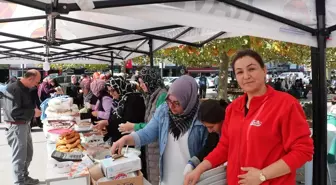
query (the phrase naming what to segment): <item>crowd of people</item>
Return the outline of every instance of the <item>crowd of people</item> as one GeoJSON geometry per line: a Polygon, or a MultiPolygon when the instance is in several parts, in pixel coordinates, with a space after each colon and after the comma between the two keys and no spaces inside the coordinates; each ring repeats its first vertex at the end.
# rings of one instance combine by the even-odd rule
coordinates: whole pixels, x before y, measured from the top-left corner
{"type": "MultiPolygon", "coordinates": [[[[227,163],[227,181],[229,185],[241,184],[246,185],[270,184],[274,185],[295,184],[296,170],[306,162],[312,159],[313,151],[313,143],[310,137],[310,131],[301,106],[297,100],[287,93],[281,92],[266,84],[265,78],[267,71],[261,57],[253,50],[244,50],[237,53],[232,62],[232,66],[238,83],[245,93],[230,103],[223,100],[201,99],[198,93],[199,86],[194,78],[188,75],[184,75],[174,81],[168,90],[164,87],[162,79],[153,68],[145,67],[140,70],[135,78],[136,84],[121,77],[115,77],[94,73],[91,77],[84,75],[78,80],[76,76],[72,77],[71,85],[66,92],[81,109],[82,116],[91,118],[95,128],[106,134],[104,140],[111,144],[111,153],[120,152],[125,145],[141,147],[142,171],[145,177],[150,170],[155,170],[159,173],[161,185],[174,185],[178,184],[195,185],[203,172],[227,163]],[[146,148],[156,143],[159,159],[151,159],[146,153],[146,148]],[[157,169],[150,169],[147,165],[150,159],[157,165],[157,169]]],[[[54,94],[64,94],[57,83],[51,79],[47,78],[38,86],[41,76],[36,70],[29,70],[23,78],[8,85],[6,95],[10,97],[4,109],[6,123],[8,127],[6,132],[8,143],[12,149],[14,177],[15,185],[37,184],[39,180],[28,177],[28,169],[32,156],[33,149],[29,127],[32,118],[38,118],[41,113],[31,94],[33,88],[37,94],[38,100],[43,101],[49,98],[54,94]]]]}
{"type": "Polygon", "coordinates": [[[288,76],[284,78],[286,79],[282,79],[278,78],[273,81],[272,82],[272,78],[269,79],[268,84],[274,88],[276,90],[280,91],[287,92],[293,96],[298,99],[305,99],[309,98],[307,96],[310,90],[311,92],[312,88],[312,80],[309,81],[309,84],[304,84],[302,80],[303,79],[296,79],[296,77],[293,73],[288,76]]]}

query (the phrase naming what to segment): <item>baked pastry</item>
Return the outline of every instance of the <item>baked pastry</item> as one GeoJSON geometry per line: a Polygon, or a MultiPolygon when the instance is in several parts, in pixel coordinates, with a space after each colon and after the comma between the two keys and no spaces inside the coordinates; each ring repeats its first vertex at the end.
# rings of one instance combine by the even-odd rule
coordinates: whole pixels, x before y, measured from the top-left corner
{"type": "Polygon", "coordinates": [[[81,144],[81,141],[79,133],[74,131],[69,131],[71,132],[64,133],[60,135],[58,140],[56,144],[56,150],[62,152],[80,152],[84,150],[84,148],[81,144]]]}

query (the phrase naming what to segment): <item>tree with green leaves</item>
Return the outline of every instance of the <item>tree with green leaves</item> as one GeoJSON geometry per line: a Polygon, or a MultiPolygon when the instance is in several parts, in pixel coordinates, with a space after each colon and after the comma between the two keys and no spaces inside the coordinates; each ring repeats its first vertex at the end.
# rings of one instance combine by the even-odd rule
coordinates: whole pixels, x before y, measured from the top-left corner
{"type": "MultiPolygon", "coordinates": [[[[110,68],[108,64],[66,64],[56,63],[52,63],[50,66],[51,69],[56,69],[65,70],[75,68],[80,69],[78,68],[82,68],[93,71],[102,71],[110,68]]],[[[38,67],[42,67],[44,65],[40,63],[38,67]]]]}

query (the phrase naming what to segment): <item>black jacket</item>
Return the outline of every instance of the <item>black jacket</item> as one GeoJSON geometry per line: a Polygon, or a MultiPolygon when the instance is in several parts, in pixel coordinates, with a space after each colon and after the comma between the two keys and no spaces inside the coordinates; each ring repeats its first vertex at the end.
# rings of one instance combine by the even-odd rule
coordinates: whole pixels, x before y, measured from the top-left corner
{"type": "Polygon", "coordinates": [[[20,121],[27,122],[31,120],[33,118],[34,114],[35,105],[32,99],[31,92],[30,94],[30,89],[26,87],[22,84],[20,80],[19,80],[11,84],[8,84],[4,93],[3,103],[4,107],[3,106],[4,114],[4,121],[9,122],[20,121]]]}
{"type": "Polygon", "coordinates": [[[216,133],[209,133],[208,136],[206,143],[206,145],[204,147],[196,156],[200,161],[204,161],[203,160],[217,145],[219,141],[219,135],[216,133]]]}
{"type": "Polygon", "coordinates": [[[110,116],[108,123],[109,123],[107,129],[108,133],[107,135],[112,138],[112,142],[119,140],[122,136],[118,129],[119,128],[119,124],[129,122],[136,123],[140,123],[144,122],[145,112],[146,109],[143,97],[140,93],[132,93],[134,94],[129,94],[124,106],[124,110],[121,116],[121,118],[118,118],[117,115],[113,114],[112,110],[110,116]]]}
{"type": "Polygon", "coordinates": [[[33,103],[37,106],[38,109],[40,109],[41,102],[38,96],[38,91],[37,87],[34,87],[30,89],[30,91],[33,103]]]}

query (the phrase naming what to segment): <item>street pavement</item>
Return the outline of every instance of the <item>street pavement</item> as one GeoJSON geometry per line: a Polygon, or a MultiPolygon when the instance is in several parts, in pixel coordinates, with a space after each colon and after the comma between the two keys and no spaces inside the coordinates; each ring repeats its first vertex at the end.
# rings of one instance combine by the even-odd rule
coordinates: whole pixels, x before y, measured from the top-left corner
{"type": "MultiPolygon", "coordinates": [[[[47,159],[46,140],[44,135],[42,129],[35,127],[32,131],[32,135],[34,147],[34,157],[29,169],[30,171],[30,175],[34,178],[39,178],[43,185],[45,179],[45,171],[47,164],[47,159]]],[[[1,185],[12,185],[12,176],[11,155],[11,150],[7,143],[5,132],[5,124],[0,122],[0,154],[1,152],[0,159],[0,173],[1,185]]],[[[216,96],[216,92],[211,89],[207,91],[208,96],[206,97],[212,98],[216,96]]],[[[304,178],[304,170],[299,170],[298,180],[302,181],[304,178]]],[[[336,179],[336,169],[333,165],[331,168],[332,174],[333,179],[336,179]]],[[[303,101],[311,101],[311,95],[309,95],[308,99],[303,101]]],[[[327,98],[331,99],[332,95],[327,98]]]]}
{"type": "MultiPolygon", "coordinates": [[[[45,171],[47,164],[47,159],[46,140],[42,130],[36,127],[37,128],[33,128],[32,133],[33,142],[34,148],[34,153],[33,160],[31,164],[29,169],[30,173],[30,176],[34,178],[38,178],[43,184],[45,180],[45,171]]],[[[0,123],[0,154],[1,152],[0,159],[0,173],[1,185],[12,185],[12,175],[11,154],[11,150],[7,143],[7,142],[5,134],[5,125],[4,123],[0,123]]]]}

